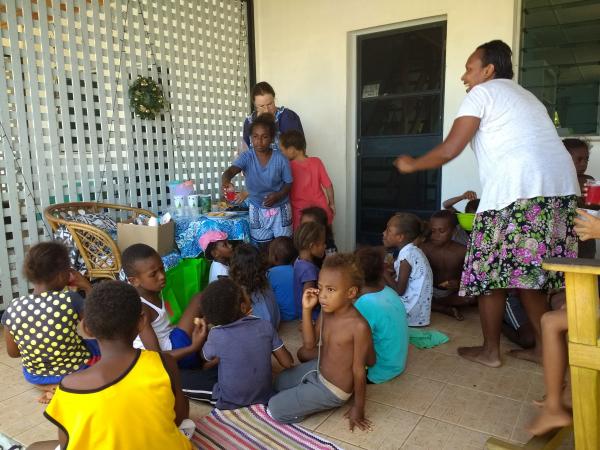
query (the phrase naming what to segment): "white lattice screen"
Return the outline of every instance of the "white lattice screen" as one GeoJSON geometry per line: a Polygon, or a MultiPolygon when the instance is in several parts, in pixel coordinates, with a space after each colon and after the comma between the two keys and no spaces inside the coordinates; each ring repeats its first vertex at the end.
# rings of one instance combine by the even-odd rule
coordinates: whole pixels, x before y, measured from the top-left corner
{"type": "Polygon", "coordinates": [[[3,218],[0,222],[0,310],[11,299],[28,291],[27,283],[20,274],[24,254],[29,246],[49,236],[41,216],[42,210],[52,202],[95,200],[132,205],[159,211],[167,205],[167,181],[177,179],[196,179],[199,191],[216,193],[221,172],[232,160],[240,138],[242,121],[248,110],[246,4],[235,0],[0,0],[0,28],[3,56],[0,62],[6,78],[0,81],[0,137],[0,194],[3,218]],[[155,120],[141,120],[131,114],[127,93],[129,85],[138,75],[149,76],[161,83],[172,110],[155,120]]]}

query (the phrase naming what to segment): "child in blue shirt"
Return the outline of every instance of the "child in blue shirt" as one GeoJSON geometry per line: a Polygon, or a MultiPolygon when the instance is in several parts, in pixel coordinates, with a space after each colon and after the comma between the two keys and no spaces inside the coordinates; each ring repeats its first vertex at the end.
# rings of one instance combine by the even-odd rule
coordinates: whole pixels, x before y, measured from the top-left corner
{"type": "Polygon", "coordinates": [[[408,350],[408,330],[406,310],[400,296],[391,288],[387,286],[383,277],[384,267],[384,254],[380,248],[372,247],[363,247],[356,251],[359,265],[364,274],[364,284],[360,291],[360,295],[354,306],[368,322],[371,329],[376,356],[375,365],[367,368],[367,378],[369,383],[383,383],[401,374],[405,370],[408,350]]]}
{"type": "Polygon", "coordinates": [[[269,244],[269,263],[272,267],[267,271],[267,277],[275,294],[275,297],[280,310],[281,320],[286,321],[294,320],[298,318],[294,302],[294,274],[293,263],[297,255],[292,239],[288,237],[277,237],[269,244]]]}
{"type": "MultiPolygon", "coordinates": [[[[325,227],[318,223],[314,222],[308,222],[301,225],[294,234],[294,244],[299,255],[294,264],[294,301],[296,313],[296,317],[300,319],[302,312],[302,297],[305,290],[311,288],[316,288],[319,275],[319,269],[318,262],[325,256],[326,242],[326,232],[325,227]]],[[[319,312],[315,309],[313,316],[314,321],[319,312]]]]}
{"type": "Polygon", "coordinates": [[[213,326],[210,331],[202,349],[203,356],[206,360],[219,359],[218,381],[213,390],[213,397],[216,401],[216,407],[220,409],[235,409],[259,403],[266,404],[274,392],[272,386],[272,372],[271,353],[283,368],[290,368],[293,363],[293,358],[269,322],[248,314],[252,312],[252,306],[248,297],[239,286],[230,279],[223,278],[210,284],[202,293],[202,311],[204,315],[204,321],[213,326]]]}

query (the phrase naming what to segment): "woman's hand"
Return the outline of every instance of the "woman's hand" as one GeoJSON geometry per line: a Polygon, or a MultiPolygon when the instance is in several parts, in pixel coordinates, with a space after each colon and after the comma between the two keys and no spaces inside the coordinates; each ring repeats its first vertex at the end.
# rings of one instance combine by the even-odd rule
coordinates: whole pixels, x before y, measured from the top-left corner
{"type": "Polygon", "coordinates": [[[397,169],[401,173],[407,174],[415,172],[416,170],[414,166],[415,159],[413,157],[406,155],[402,155],[397,157],[393,164],[397,169]]]}
{"type": "Polygon", "coordinates": [[[278,192],[274,192],[269,194],[264,198],[263,205],[266,207],[271,207],[276,203],[278,202],[280,198],[280,194],[278,192]]]}
{"type": "Polygon", "coordinates": [[[600,239],[600,219],[590,214],[583,210],[579,209],[578,208],[577,212],[579,216],[574,220],[575,226],[575,231],[583,242],[590,239],[600,239]]]}

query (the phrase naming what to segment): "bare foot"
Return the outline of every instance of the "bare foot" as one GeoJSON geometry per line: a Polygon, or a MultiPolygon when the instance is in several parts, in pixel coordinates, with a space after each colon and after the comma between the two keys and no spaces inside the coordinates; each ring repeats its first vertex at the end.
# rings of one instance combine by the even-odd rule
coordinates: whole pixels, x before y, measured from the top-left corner
{"type": "Polygon", "coordinates": [[[533,348],[531,349],[514,349],[507,352],[507,354],[515,358],[520,359],[526,360],[538,364],[542,365],[542,358],[540,354],[533,348]]]}
{"type": "Polygon", "coordinates": [[[545,407],[541,412],[526,428],[528,432],[536,436],[540,436],[545,434],[554,429],[564,427],[572,424],[572,417],[566,410],[561,410],[554,412],[548,411],[545,407]]]}
{"type": "Polygon", "coordinates": [[[491,355],[486,351],[484,347],[480,346],[474,347],[459,347],[456,352],[462,357],[466,359],[471,361],[476,362],[489,367],[496,368],[500,367],[502,363],[499,357],[491,355]]]}
{"type": "Polygon", "coordinates": [[[38,403],[44,404],[48,404],[54,395],[54,392],[52,391],[45,391],[47,392],[43,392],[41,396],[37,399],[38,403]]]}

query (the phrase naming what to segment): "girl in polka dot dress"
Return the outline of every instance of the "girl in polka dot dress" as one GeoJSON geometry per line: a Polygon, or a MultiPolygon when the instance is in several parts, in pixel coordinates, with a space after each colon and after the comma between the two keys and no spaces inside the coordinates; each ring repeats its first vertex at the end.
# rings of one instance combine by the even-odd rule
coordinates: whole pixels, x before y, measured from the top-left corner
{"type": "Polygon", "coordinates": [[[64,290],[67,285],[83,290],[87,293],[91,290],[91,285],[81,274],[71,269],[67,247],[56,242],[43,242],[32,247],[26,256],[23,268],[23,275],[32,283],[34,288],[32,293],[12,300],[1,319],[4,330],[7,352],[12,358],[22,357],[24,378],[44,392],[38,401],[45,404],[50,400],[57,385],[66,375],[88,367],[96,361],[99,356],[98,348],[95,340],[85,340],[77,333],[77,326],[82,314],[83,300],[77,293],[64,290]]]}

